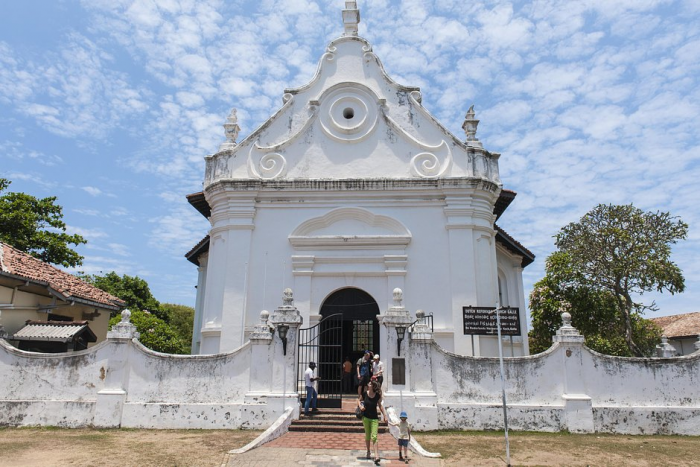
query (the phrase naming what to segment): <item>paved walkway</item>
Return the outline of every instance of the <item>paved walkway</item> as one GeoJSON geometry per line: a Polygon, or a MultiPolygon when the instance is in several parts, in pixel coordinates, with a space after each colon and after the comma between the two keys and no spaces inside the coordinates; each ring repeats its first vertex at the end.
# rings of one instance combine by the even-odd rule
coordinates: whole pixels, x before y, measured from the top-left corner
{"type": "MultiPolygon", "coordinates": [[[[361,466],[375,466],[374,461],[366,459],[366,448],[364,433],[312,432],[288,432],[282,436],[257,448],[242,454],[230,454],[221,467],[284,467],[290,465],[304,465],[326,467],[361,466]]],[[[399,461],[397,441],[388,432],[378,436],[379,452],[382,466],[390,466],[406,465],[405,461],[399,461]]],[[[426,458],[409,451],[410,460],[408,465],[424,467],[439,467],[443,465],[442,459],[426,458]]],[[[352,413],[356,405],[354,397],[345,396],[342,402],[342,409],[352,413]]]]}
{"type": "MultiPolygon", "coordinates": [[[[244,467],[283,467],[291,465],[300,465],[326,467],[361,466],[375,466],[374,462],[365,458],[365,449],[359,450],[324,449],[293,448],[281,447],[260,447],[243,454],[231,455],[223,465],[229,467],[239,466],[244,467]]],[[[389,466],[407,465],[403,462],[398,460],[398,451],[394,450],[390,451],[380,450],[380,465],[389,466]]],[[[443,465],[441,459],[429,459],[413,455],[408,465],[426,467],[438,467],[443,465]]]]}

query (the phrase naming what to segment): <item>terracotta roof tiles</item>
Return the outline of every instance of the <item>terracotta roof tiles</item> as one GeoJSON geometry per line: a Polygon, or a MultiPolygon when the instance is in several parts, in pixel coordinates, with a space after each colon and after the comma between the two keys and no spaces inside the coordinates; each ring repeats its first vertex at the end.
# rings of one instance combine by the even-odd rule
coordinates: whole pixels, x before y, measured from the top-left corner
{"type": "Polygon", "coordinates": [[[0,276],[12,276],[33,282],[51,289],[59,294],[61,299],[68,301],[74,300],[92,303],[110,309],[121,309],[125,304],[122,300],[85,282],[79,278],[46,263],[26,253],[20,251],[4,243],[0,243],[0,276]]]}
{"type": "Polygon", "coordinates": [[[665,336],[670,338],[691,337],[700,335],[700,312],[673,315],[651,319],[655,324],[662,328],[665,336]]]}

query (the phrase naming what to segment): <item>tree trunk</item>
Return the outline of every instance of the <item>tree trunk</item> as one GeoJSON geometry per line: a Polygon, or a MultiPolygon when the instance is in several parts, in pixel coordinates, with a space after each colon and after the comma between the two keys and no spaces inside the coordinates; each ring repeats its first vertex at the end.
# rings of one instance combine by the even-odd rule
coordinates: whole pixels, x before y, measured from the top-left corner
{"type": "Polygon", "coordinates": [[[643,357],[643,354],[634,341],[632,335],[632,329],[631,316],[633,305],[631,297],[626,291],[624,294],[617,294],[618,302],[624,315],[625,339],[628,347],[634,356],[639,357],[643,357]]]}

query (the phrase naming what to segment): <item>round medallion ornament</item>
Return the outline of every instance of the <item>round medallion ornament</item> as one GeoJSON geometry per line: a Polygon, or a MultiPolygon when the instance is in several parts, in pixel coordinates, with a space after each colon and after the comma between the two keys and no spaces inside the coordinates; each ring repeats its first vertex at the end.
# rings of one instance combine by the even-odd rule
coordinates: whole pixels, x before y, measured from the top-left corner
{"type": "Polygon", "coordinates": [[[333,91],[323,98],[320,108],[320,118],[322,127],[325,133],[336,140],[348,142],[361,141],[373,131],[377,124],[378,112],[378,103],[376,97],[363,89],[352,87],[343,87],[333,91]]]}

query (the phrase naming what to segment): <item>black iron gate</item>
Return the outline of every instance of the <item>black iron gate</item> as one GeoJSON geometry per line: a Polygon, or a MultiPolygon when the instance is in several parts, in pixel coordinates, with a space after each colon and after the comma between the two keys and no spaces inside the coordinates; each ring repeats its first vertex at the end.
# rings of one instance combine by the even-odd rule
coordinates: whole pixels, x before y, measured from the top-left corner
{"type": "Polygon", "coordinates": [[[343,316],[341,312],[324,318],[315,326],[299,330],[297,373],[297,387],[303,405],[306,398],[306,391],[304,373],[312,361],[317,364],[316,375],[321,378],[317,383],[318,403],[318,408],[340,408],[342,404],[342,390],[341,383],[342,379],[343,349],[343,316]]]}

